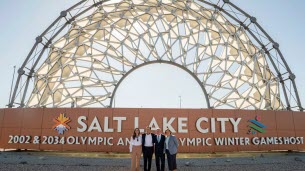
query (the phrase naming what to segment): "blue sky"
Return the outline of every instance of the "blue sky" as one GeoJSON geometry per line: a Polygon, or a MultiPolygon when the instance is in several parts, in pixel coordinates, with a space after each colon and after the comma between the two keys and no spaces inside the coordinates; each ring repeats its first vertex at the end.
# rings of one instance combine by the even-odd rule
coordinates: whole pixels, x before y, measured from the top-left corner
{"type": "MultiPolygon", "coordinates": [[[[76,0],[28,0],[22,1],[18,0],[0,0],[0,34],[0,47],[2,53],[0,57],[0,75],[2,79],[0,93],[0,108],[5,107],[8,101],[13,69],[14,65],[20,66],[34,43],[37,36],[59,15],[60,11],[68,8],[79,1],[76,0]]],[[[179,96],[181,96],[182,102],[182,107],[189,108],[194,108],[204,107],[204,96],[201,91],[195,80],[184,71],[164,64],[156,64],[139,69],[131,74],[122,84],[118,90],[116,98],[116,106],[121,107],[179,107],[179,96]]],[[[303,106],[305,106],[305,53],[303,52],[305,49],[305,33],[305,24],[304,20],[305,16],[305,1],[299,0],[231,0],[239,7],[258,19],[258,21],[274,40],[280,44],[280,48],[293,72],[297,77],[296,81],[303,106]]]]}

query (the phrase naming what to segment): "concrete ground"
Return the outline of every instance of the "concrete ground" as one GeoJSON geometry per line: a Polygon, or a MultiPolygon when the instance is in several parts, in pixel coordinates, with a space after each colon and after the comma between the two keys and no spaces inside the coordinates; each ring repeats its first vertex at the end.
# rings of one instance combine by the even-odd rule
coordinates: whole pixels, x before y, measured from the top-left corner
{"type": "MultiPolygon", "coordinates": [[[[94,171],[126,171],[130,170],[130,164],[131,160],[128,154],[124,154],[88,153],[56,152],[39,152],[27,151],[19,152],[11,151],[9,152],[0,152],[0,171],[30,171],[34,170],[45,171],[64,171],[68,170],[73,171],[83,171],[87,170],[94,171]]],[[[230,170],[235,171],[260,170],[258,171],[267,170],[281,171],[294,170],[305,171],[305,153],[295,152],[285,153],[287,152],[273,152],[271,153],[228,153],[206,154],[179,154],[177,160],[178,166],[178,170],[191,171],[222,171],[230,170]]],[[[153,159],[152,166],[153,164],[152,171],[156,170],[155,166],[155,162],[153,159]]],[[[143,170],[143,161],[141,161],[141,170],[143,170]]]]}

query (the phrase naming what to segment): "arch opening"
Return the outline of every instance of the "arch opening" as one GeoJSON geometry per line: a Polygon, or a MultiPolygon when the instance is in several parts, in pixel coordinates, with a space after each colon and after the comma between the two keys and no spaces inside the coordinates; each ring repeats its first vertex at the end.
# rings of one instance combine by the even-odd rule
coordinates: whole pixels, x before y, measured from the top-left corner
{"type": "Polygon", "coordinates": [[[210,108],[210,105],[205,88],[195,74],[194,74],[186,68],[178,64],[167,61],[151,61],[133,68],[122,77],[116,86],[111,97],[110,107],[129,107],[142,108],[140,107],[149,108],[210,108]]]}

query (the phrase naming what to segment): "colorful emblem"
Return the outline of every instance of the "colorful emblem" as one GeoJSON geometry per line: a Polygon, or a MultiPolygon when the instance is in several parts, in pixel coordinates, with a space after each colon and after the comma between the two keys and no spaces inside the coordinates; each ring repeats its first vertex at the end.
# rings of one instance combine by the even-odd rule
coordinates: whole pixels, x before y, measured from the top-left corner
{"type": "Polygon", "coordinates": [[[250,124],[249,125],[250,129],[248,130],[248,134],[256,134],[257,132],[264,133],[267,131],[263,129],[268,128],[263,124],[261,122],[261,118],[260,116],[256,116],[255,119],[249,120],[248,122],[252,123],[250,124]]]}
{"type": "Polygon", "coordinates": [[[63,115],[62,113],[59,115],[60,116],[52,120],[56,123],[52,128],[57,131],[58,131],[58,134],[63,134],[65,130],[66,131],[70,129],[70,126],[67,124],[71,121],[68,116],[67,118],[64,113],[63,115]]]}

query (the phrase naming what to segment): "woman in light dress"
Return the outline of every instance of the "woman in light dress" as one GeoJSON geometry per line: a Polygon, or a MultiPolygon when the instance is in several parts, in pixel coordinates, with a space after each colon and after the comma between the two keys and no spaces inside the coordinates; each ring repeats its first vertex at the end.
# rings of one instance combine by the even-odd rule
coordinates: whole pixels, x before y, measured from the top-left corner
{"type": "Polygon", "coordinates": [[[140,161],[142,150],[142,136],[141,136],[139,128],[135,128],[132,137],[131,135],[130,143],[130,147],[129,147],[131,155],[131,171],[139,171],[140,167],[140,161]]]}

